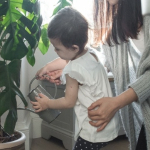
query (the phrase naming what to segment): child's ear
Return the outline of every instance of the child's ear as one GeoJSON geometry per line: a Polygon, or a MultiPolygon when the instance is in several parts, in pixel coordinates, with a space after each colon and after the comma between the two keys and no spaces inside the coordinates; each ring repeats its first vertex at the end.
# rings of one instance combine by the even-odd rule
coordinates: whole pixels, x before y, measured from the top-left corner
{"type": "Polygon", "coordinates": [[[77,53],[79,52],[79,46],[75,45],[72,45],[73,50],[77,53]]]}

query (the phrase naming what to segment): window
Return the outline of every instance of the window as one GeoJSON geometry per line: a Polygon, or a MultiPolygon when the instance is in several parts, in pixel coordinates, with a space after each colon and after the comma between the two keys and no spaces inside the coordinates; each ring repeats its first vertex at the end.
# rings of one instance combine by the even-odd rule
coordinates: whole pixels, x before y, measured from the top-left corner
{"type": "Polygon", "coordinates": [[[43,20],[43,24],[49,23],[50,19],[51,15],[52,17],[53,10],[55,5],[57,4],[58,0],[40,0],[41,8],[41,13],[43,20]]]}
{"type": "Polygon", "coordinates": [[[93,27],[93,0],[74,0],[73,3],[73,7],[77,9],[77,10],[83,14],[88,21],[91,27],[93,27]]]}
{"type": "MultiPolygon", "coordinates": [[[[88,21],[91,27],[92,25],[93,27],[93,17],[92,19],[93,15],[92,13],[93,5],[93,0],[73,0],[73,7],[83,14],[88,21]]],[[[49,0],[51,1],[45,0],[40,0],[41,6],[41,12],[43,19],[43,24],[47,23],[51,20],[50,19],[51,16],[55,5],[57,4],[58,0],[49,0]]]]}
{"type": "MultiPolygon", "coordinates": [[[[83,15],[87,20],[90,26],[90,28],[93,28],[94,27],[93,22],[93,1],[95,0],[73,0],[73,5],[71,5],[81,13],[83,14],[83,15]]],[[[49,23],[53,12],[55,6],[58,2],[60,0],[40,0],[41,4],[41,12],[43,19],[43,24],[49,23]]],[[[91,33],[89,29],[89,40],[88,44],[89,43],[91,46],[93,42],[93,33],[92,31],[91,33]]],[[[98,49],[99,51],[99,46],[98,49]]]]}

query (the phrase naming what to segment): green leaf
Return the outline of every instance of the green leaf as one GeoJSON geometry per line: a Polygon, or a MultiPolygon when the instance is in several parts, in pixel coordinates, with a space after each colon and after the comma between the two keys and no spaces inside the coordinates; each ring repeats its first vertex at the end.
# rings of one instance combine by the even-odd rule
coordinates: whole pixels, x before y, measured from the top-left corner
{"type": "MultiPolygon", "coordinates": [[[[10,115],[14,115],[15,109],[17,109],[16,100],[16,95],[18,95],[21,99],[25,106],[27,106],[27,102],[18,87],[20,86],[20,76],[21,60],[14,60],[7,64],[6,65],[5,61],[0,61],[0,87],[5,87],[5,88],[0,94],[0,118],[2,114],[8,110],[10,111],[8,118],[11,116],[12,118],[15,117],[10,115]]],[[[9,125],[8,124],[9,120],[6,119],[5,125],[6,123],[6,129],[9,125]]],[[[14,119],[14,123],[15,125],[15,121],[14,119]]],[[[8,130],[10,130],[9,128],[8,130]]]]}
{"type": "Polygon", "coordinates": [[[28,50],[25,44],[22,39],[23,38],[20,38],[17,34],[17,40],[16,42],[16,38],[11,38],[13,37],[9,36],[2,48],[1,53],[2,58],[6,60],[7,60],[21,59],[22,58],[27,54],[28,50]],[[14,49],[15,47],[15,51],[14,49]]]}
{"type": "Polygon", "coordinates": [[[22,4],[22,9],[23,9],[31,13],[33,12],[33,8],[35,4],[30,1],[28,1],[24,0],[22,4]]]}
{"type": "Polygon", "coordinates": [[[34,66],[35,62],[35,59],[33,50],[32,50],[30,46],[29,49],[27,56],[27,59],[30,65],[34,66]]]}
{"type": "Polygon", "coordinates": [[[28,41],[30,46],[32,47],[30,48],[34,48],[37,42],[36,38],[32,35],[31,34],[27,34],[29,33],[25,30],[26,29],[20,26],[20,31],[17,33],[25,36],[23,37],[28,41]]]}
{"type": "Polygon", "coordinates": [[[1,67],[5,66],[5,62],[4,61],[0,61],[0,73],[1,71],[1,67]]]}
{"type": "Polygon", "coordinates": [[[72,1],[68,0],[59,0],[57,4],[54,9],[52,16],[56,14],[58,11],[67,6],[71,6],[72,5],[72,1]]]}
{"type": "Polygon", "coordinates": [[[14,84],[12,87],[12,91],[21,98],[21,99],[25,106],[26,108],[28,106],[27,102],[23,95],[19,89],[20,88],[17,88],[14,84]]]}
{"type": "Polygon", "coordinates": [[[39,42],[38,47],[42,53],[43,55],[47,52],[50,45],[50,43],[49,39],[47,35],[47,30],[48,24],[46,24],[42,26],[41,35],[40,41],[39,42]]]}
{"type": "Polygon", "coordinates": [[[7,11],[8,7],[7,3],[5,3],[5,0],[1,0],[0,2],[1,6],[0,16],[5,15],[7,11]]]}
{"type": "Polygon", "coordinates": [[[18,87],[20,87],[20,74],[21,64],[21,60],[13,60],[13,61],[9,63],[8,68],[8,70],[11,76],[15,82],[18,87]]]}
{"type": "Polygon", "coordinates": [[[14,129],[18,118],[17,117],[17,104],[15,96],[14,92],[13,94],[12,92],[11,99],[12,97],[11,102],[9,112],[7,116],[5,121],[4,128],[5,132],[10,133],[8,134],[13,134],[14,133],[14,129]]]}
{"type": "Polygon", "coordinates": [[[7,116],[4,126],[4,131],[8,133],[9,134],[13,134],[14,133],[14,129],[18,118],[17,117],[17,110],[15,109],[11,110],[10,110],[7,116]]]}
{"type": "Polygon", "coordinates": [[[13,83],[14,81],[19,88],[20,84],[20,72],[21,64],[21,60],[15,60],[11,62],[7,65],[4,61],[0,61],[0,87],[1,87],[5,86],[6,88],[11,89],[12,83],[15,84],[13,83]]]}
{"type": "Polygon", "coordinates": [[[11,103],[10,105],[11,99],[10,98],[11,94],[10,96],[11,93],[8,91],[4,91],[0,93],[0,116],[2,116],[2,114],[8,110],[9,110],[11,103]],[[7,101],[6,102],[6,100],[7,100],[7,101]]]}
{"type": "Polygon", "coordinates": [[[35,23],[24,16],[23,15],[20,19],[21,22],[26,25],[26,26],[30,31],[33,35],[34,34],[38,31],[38,26],[35,24],[33,24],[35,23]]]}
{"type": "Polygon", "coordinates": [[[29,0],[0,0],[0,16],[3,16],[2,21],[0,19],[0,34],[2,34],[0,41],[0,45],[2,45],[2,41],[3,41],[3,46],[2,46],[1,55],[3,59],[7,60],[20,59],[24,57],[28,52],[28,46],[31,46],[31,48],[36,49],[38,45],[38,41],[40,36],[41,28],[40,30],[41,23],[39,18],[41,18],[40,13],[40,8],[38,0],[31,1],[29,0]],[[30,44],[24,44],[25,41],[30,44]]]}
{"type": "Polygon", "coordinates": [[[0,83],[0,87],[4,86],[5,84],[3,82],[3,78],[7,77],[6,76],[3,72],[5,72],[5,62],[4,61],[0,61],[0,80],[1,78],[0,83]]]}

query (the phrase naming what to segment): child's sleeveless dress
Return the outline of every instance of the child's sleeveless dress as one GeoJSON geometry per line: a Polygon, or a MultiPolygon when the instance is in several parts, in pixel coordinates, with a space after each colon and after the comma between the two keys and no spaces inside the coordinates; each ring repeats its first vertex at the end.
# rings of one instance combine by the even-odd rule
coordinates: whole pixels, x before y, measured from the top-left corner
{"type": "Polygon", "coordinates": [[[105,142],[110,141],[117,137],[120,127],[119,120],[119,116],[117,112],[116,114],[109,123],[101,132],[97,132],[97,128],[90,125],[89,122],[90,120],[88,116],[88,107],[94,102],[103,97],[112,97],[112,93],[111,89],[106,72],[100,61],[98,61],[89,53],[93,53],[98,57],[97,55],[93,50],[89,49],[85,54],[78,58],[69,62],[64,69],[61,78],[63,84],[66,84],[66,80],[65,75],[68,74],[71,78],[75,79],[80,83],[78,92],[78,98],[75,106],[74,107],[75,112],[76,116],[75,125],[75,141],[79,136],[82,138],[86,140],[94,143],[99,142],[105,142]]]}

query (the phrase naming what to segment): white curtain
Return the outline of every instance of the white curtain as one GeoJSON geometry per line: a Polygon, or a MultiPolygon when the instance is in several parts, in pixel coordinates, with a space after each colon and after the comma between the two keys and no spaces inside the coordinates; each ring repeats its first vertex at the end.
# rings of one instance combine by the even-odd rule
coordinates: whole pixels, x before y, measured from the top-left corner
{"type": "MultiPolygon", "coordinates": [[[[93,28],[93,9],[92,11],[93,7],[93,0],[73,0],[73,7],[83,14],[88,21],[91,27],[92,26],[93,28]]],[[[48,23],[49,23],[50,19],[51,16],[54,8],[54,5],[56,5],[58,1],[59,0],[40,0],[41,4],[41,12],[43,19],[43,24],[48,23]]]]}

